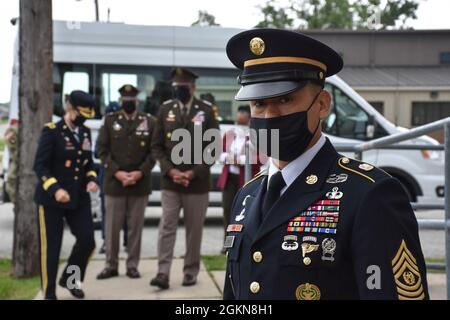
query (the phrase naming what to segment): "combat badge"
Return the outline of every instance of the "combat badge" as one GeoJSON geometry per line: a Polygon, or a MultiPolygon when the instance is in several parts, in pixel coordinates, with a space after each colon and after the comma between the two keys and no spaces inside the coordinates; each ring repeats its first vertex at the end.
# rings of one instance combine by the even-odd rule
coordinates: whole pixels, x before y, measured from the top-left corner
{"type": "Polygon", "coordinates": [[[329,238],[325,238],[322,242],[322,249],[323,253],[322,258],[323,261],[329,261],[333,262],[335,260],[334,256],[336,248],[336,241],[333,239],[329,238]]]}
{"type": "Polygon", "coordinates": [[[326,180],[326,183],[333,184],[342,183],[348,180],[348,175],[346,174],[333,174],[329,176],[328,176],[326,180]]]}

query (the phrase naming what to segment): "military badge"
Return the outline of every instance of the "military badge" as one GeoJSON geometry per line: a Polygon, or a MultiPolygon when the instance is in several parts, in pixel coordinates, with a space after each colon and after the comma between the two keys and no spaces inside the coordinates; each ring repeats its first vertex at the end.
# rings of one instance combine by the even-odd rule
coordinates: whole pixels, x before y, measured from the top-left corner
{"type": "Polygon", "coordinates": [[[91,149],[91,143],[88,138],[84,138],[82,145],[82,150],[86,151],[90,151],[91,149]]]}
{"type": "Polygon", "coordinates": [[[252,38],[249,44],[250,50],[253,54],[258,55],[256,56],[262,55],[265,50],[265,43],[262,39],[258,37],[253,37],[255,38],[252,38]]]}
{"type": "Polygon", "coordinates": [[[308,283],[306,283],[298,286],[295,293],[297,300],[320,300],[321,295],[320,290],[316,285],[308,283]]]}
{"type": "Polygon", "coordinates": [[[322,242],[322,248],[323,254],[321,259],[324,261],[329,261],[333,262],[334,260],[334,255],[336,248],[336,241],[333,239],[329,238],[325,238],[322,242]]]}
{"type": "Polygon", "coordinates": [[[66,168],[69,168],[71,165],[71,160],[66,160],[65,165],[66,168]]]}
{"type": "Polygon", "coordinates": [[[239,224],[229,224],[227,227],[227,232],[241,232],[243,228],[243,225],[239,224]]]}
{"type": "Polygon", "coordinates": [[[121,126],[118,122],[114,122],[113,125],[113,129],[116,131],[120,131],[122,127],[121,126]]]}
{"type": "Polygon", "coordinates": [[[205,115],[204,111],[198,111],[194,117],[192,118],[192,122],[194,122],[194,124],[198,125],[204,122],[205,120],[205,115]]]}
{"type": "Polygon", "coordinates": [[[348,180],[348,175],[346,174],[333,174],[326,178],[326,183],[333,184],[342,183],[348,180]]]}
{"type": "Polygon", "coordinates": [[[307,254],[318,250],[319,246],[318,244],[313,244],[306,242],[305,242],[301,244],[302,251],[303,263],[306,265],[310,265],[311,263],[311,258],[306,256],[307,254]]]}
{"type": "Polygon", "coordinates": [[[315,175],[311,175],[306,178],[306,183],[310,185],[314,184],[318,181],[318,177],[315,175]]]}
{"type": "Polygon", "coordinates": [[[244,220],[245,216],[244,213],[245,215],[245,209],[246,203],[248,199],[249,198],[252,196],[248,195],[244,198],[244,199],[242,203],[242,207],[243,205],[244,207],[239,214],[235,217],[235,221],[238,222],[244,220]]]}
{"type": "Polygon", "coordinates": [[[334,187],[331,192],[326,193],[326,197],[329,199],[341,199],[343,196],[343,192],[337,191],[339,190],[338,187],[334,187]]]}
{"type": "Polygon", "coordinates": [[[144,131],[148,131],[149,129],[148,125],[148,121],[147,118],[144,118],[144,119],[139,125],[136,130],[137,131],[143,132],[144,131]]]}
{"type": "Polygon", "coordinates": [[[227,236],[225,239],[224,244],[224,248],[232,248],[234,244],[235,236],[227,236]]]}
{"type": "Polygon", "coordinates": [[[284,251],[294,251],[298,249],[299,247],[297,240],[298,239],[296,235],[286,235],[285,237],[284,235],[283,241],[281,246],[284,251]]]}

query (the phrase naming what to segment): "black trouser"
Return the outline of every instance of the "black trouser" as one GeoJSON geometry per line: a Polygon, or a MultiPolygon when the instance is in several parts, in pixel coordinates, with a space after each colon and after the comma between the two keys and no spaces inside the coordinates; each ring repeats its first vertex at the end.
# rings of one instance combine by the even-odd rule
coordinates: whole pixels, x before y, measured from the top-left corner
{"type": "Polygon", "coordinates": [[[236,174],[229,173],[225,187],[222,194],[222,203],[224,220],[223,220],[225,232],[226,234],[226,229],[229,223],[230,215],[231,211],[231,207],[235,196],[240,187],[240,175],[236,174]]]}
{"type": "Polygon", "coordinates": [[[45,297],[51,297],[55,295],[56,289],[56,280],[58,269],[59,259],[64,227],[64,217],[70,228],[71,233],[75,236],[76,242],[73,247],[62,276],[64,280],[79,271],[80,279],[75,279],[83,282],[86,268],[89,259],[95,248],[94,230],[91,212],[91,204],[87,200],[86,203],[80,203],[78,208],[74,210],[63,209],[39,205],[38,210],[40,247],[41,267],[41,279],[42,289],[45,297]],[[75,266],[68,270],[69,266],[75,266]]]}

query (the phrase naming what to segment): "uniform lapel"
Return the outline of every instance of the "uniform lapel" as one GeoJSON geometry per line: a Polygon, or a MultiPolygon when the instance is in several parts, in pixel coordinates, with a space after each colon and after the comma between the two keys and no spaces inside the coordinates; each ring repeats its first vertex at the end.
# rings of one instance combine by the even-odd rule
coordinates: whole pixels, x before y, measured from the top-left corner
{"type": "Polygon", "coordinates": [[[244,221],[244,232],[248,235],[250,239],[254,240],[253,239],[257,232],[260,224],[260,210],[263,198],[264,197],[267,184],[267,176],[265,176],[256,189],[245,201],[245,205],[243,210],[246,210],[242,213],[245,215],[244,221]]]}
{"type": "MultiPolygon", "coordinates": [[[[81,141],[78,141],[75,136],[76,132],[75,134],[64,121],[65,120],[61,120],[63,121],[62,125],[63,131],[64,136],[68,137],[72,143],[76,148],[77,149],[81,149],[81,141]]],[[[79,128],[78,130],[80,130],[79,128]]]]}
{"type": "Polygon", "coordinates": [[[338,154],[327,138],[326,143],[316,155],[309,165],[303,172],[289,187],[283,194],[268,213],[266,218],[262,223],[255,236],[254,243],[258,241],[268,233],[290,219],[294,217],[307,208],[310,204],[329,191],[322,188],[332,166],[336,161],[338,154]],[[306,183],[307,177],[312,175],[317,176],[317,182],[310,184],[306,183]]]}
{"type": "Polygon", "coordinates": [[[138,111],[133,119],[131,120],[130,125],[129,131],[132,133],[133,133],[143,120],[141,115],[140,115],[138,111]]]}
{"type": "Polygon", "coordinates": [[[175,115],[175,120],[178,124],[183,125],[184,125],[184,121],[181,112],[181,105],[179,101],[177,100],[175,100],[175,104],[172,108],[171,110],[175,115]]]}

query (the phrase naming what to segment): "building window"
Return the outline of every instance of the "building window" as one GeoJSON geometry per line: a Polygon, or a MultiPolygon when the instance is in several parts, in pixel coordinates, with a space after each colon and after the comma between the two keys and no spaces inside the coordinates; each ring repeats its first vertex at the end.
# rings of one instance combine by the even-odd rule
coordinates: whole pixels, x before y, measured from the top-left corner
{"type": "Polygon", "coordinates": [[[442,119],[450,116],[450,101],[446,101],[442,102],[413,102],[412,105],[412,122],[411,120],[413,126],[418,126],[442,119]]]}
{"type": "Polygon", "coordinates": [[[441,52],[440,55],[440,63],[443,64],[450,64],[450,52],[441,52]]]}
{"type": "Polygon", "coordinates": [[[382,101],[369,101],[369,105],[370,103],[380,114],[384,115],[384,102],[382,101]]]}

